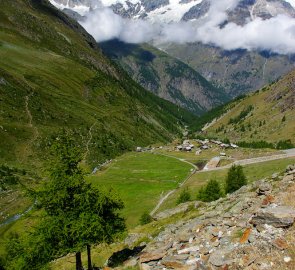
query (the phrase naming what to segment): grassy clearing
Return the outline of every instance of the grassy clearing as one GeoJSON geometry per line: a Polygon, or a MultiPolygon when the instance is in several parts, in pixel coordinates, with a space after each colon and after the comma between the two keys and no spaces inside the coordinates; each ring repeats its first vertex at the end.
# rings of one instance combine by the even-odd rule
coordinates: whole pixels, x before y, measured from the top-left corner
{"type": "MultiPolygon", "coordinates": [[[[160,211],[164,210],[168,208],[172,208],[176,206],[176,201],[180,193],[184,188],[188,188],[192,195],[192,198],[195,199],[198,191],[201,186],[205,185],[207,181],[211,179],[215,179],[219,181],[223,184],[227,174],[228,168],[223,170],[214,171],[206,172],[201,172],[194,175],[187,181],[183,187],[178,190],[163,204],[159,210],[160,211]]],[[[287,165],[295,163],[295,158],[289,158],[287,159],[277,160],[254,164],[244,166],[244,171],[247,178],[249,182],[251,182],[268,177],[274,173],[283,171],[287,165]]]]}
{"type": "Polygon", "coordinates": [[[140,216],[146,211],[150,211],[155,207],[161,196],[163,194],[167,193],[167,191],[175,189],[186,177],[189,173],[192,167],[188,164],[173,158],[149,153],[128,153],[113,161],[106,170],[99,172],[95,175],[88,178],[91,183],[100,187],[112,188],[117,191],[120,197],[125,202],[125,208],[122,212],[127,219],[127,223],[129,227],[137,226],[140,216]]]}

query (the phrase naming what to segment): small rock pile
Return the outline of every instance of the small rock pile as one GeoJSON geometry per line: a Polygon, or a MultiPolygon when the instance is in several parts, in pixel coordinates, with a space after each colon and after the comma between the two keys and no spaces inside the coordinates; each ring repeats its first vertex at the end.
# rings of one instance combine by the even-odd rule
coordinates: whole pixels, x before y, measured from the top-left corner
{"type": "Polygon", "coordinates": [[[295,165],[287,167],[285,175],[273,177],[269,180],[265,179],[243,187],[236,192],[214,202],[206,204],[200,204],[200,217],[187,221],[180,221],[176,224],[170,225],[148,244],[144,250],[137,256],[131,259],[134,264],[139,264],[142,270],[178,269],[187,270],[243,269],[247,270],[266,269],[295,269],[295,243],[287,238],[288,233],[295,236],[295,229],[293,225],[295,220],[295,205],[285,205],[283,199],[288,193],[290,188],[295,187],[295,165]]]}

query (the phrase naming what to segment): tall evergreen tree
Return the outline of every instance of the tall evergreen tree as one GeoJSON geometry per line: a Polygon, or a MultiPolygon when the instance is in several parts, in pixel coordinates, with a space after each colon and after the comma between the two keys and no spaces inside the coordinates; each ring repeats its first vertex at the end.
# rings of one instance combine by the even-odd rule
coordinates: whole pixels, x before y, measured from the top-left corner
{"type": "Polygon", "coordinates": [[[37,192],[38,206],[43,209],[45,213],[43,219],[37,227],[27,239],[23,247],[26,251],[20,255],[19,261],[25,262],[16,269],[40,269],[40,263],[45,264],[56,258],[72,252],[76,252],[76,270],[82,270],[81,252],[87,247],[88,257],[88,269],[92,270],[91,255],[91,245],[101,243],[109,243],[113,241],[115,237],[125,229],[125,220],[119,216],[118,211],[123,208],[123,203],[116,197],[112,191],[106,192],[102,192],[85,181],[83,175],[82,170],[78,167],[82,157],[80,149],[75,145],[75,141],[67,136],[63,135],[56,140],[51,147],[53,157],[49,171],[49,180],[44,185],[41,191],[37,192]]]}

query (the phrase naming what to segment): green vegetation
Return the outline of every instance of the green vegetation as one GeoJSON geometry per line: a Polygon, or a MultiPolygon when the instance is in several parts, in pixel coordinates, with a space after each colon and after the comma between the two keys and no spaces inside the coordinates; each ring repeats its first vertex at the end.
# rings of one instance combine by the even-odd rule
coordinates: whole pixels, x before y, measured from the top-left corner
{"type": "Polygon", "coordinates": [[[291,140],[280,140],[276,145],[276,149],[288,149],[295,148],[295,144],[292,143],[291,140]]]}
{"type": "Polygon", "coordinates": [[[0,168],[0,191],[4,191],[8,189],[11,185],[15,185],[19,183],[19,175],[18,177],[17,173],[25,174],[27,172],[23,171],[18,172],[20,171],[19,170],[15,168],[11,168],[7,166],[3,165],[1,165],[0,168]]]}
{"type": "Polygon", "coordinates": [[[1,109],[0,128],[0,162],[16,166],[21,163],[26,168],[33,168],[38,171],[42,167],[42,163],[46,157],[43,146],[51,135],[58,133],[60,128],[71,130],[76,134],[76,138],[85,152],[85,162],[91,169],[107,159],[113,158],[139,145],[143,146],[156,142],[166,142],[172,140],[174,136],[180,134],[180,128],[184,123],[188,124],[194,120],[194,115],[170,103],[155,96],[138,85],[123,71],[106,58],[97,46],[95,40],[85,32],[81,26],[50,5],[47,1],[18,1],[6,1],[1,5],[0,18],[0,37],[1,41],[0,60],[0,105],[1,109]]]}
{"type": "Polygon", "coordinates": [[[243,167],[239,165],[238,166],[234,165],[229,169],[225,183],[225,192],[228,193],[232,193],[237,190],[241,188],[243,186],[247,184],[247,180],[245,175],[243,171],[243,167]]]}
{"type": "MultiPolygon", "coordinates": [[[[225,169],[223,170],[219,170],[206,172],[206,171],[194,174],[184,185],[184,186],[171,195],[167,201],[162,205],[159,211],[175,207],[176,202],[179,195],[183,189],[188,188],[192,194],[197,194],[191,199],[197,199],[196,196],[201,188],[207,184],[210,179],[214,179],[218,181],[223,187],[227,176],[229,169],[225,169]]],[[[295,163],[295,158],[288,158],[286,159],[270,161],[254,164],[247,165],[243,167],[244,174],[247,176],[247,181],[250,183],[270,176],[275,173],[285,170],[286,166],[295,163]]]]}
{"type": "Polygon", "coordinates": [[[82,171],[79,167],[82,157],[81,150],[75,144],[74,140],[70,139],[66,136],[59,136],[51,148],[53,157],[50,168],[50,180],[44,183],[43,188],[35,193],[38,199],[38,207],[44,210],[44,214],[41,220],[30,233],[24,234],[21,236],[15,235],[9,239],[6,260],[6,269],[44,269],[44,266],[54,259],[58,258],[63,255],[72,252],[76,253],[76,270],[83,270],[81,255],[82,250],[87,246],[88,260],[88,270],[93,270],[91,259],[91,245],[101,243],[111,243],[125,228],[124,219],[119,216],[118,211],[123,208],[123,203],[113,196],[112,192],[104,193],[84,181],[82,171]]]}
{"type": "Polygon", "coordinates": [[[188,164],[173,158],[157,154],[147,153],[128,153],[114,160],[106,167],[94,175],[88,176],[88,181],[98,187],[112,188],[117,192],[124,203],[125,207],[122,212],[124,216],[127,220],[127,224],[129,228],[133,227],[139,224],[140,218],[144,212],[151,212],[163,195],[171,190],[175,189],[188,175],[192,167],[188,164]]]}
{"type": "Polygon", "coordinates": [[[237,142],[236,144],[241,147],[248,148],[256,149],[265,148],[276,149],[281,150],[294,148],[295,146],[291,141],[292,140],[280,140],[280,141],[276,143],[272,143],[261,140],[262,141],[251,141],[247,142],[243,141],[237,142]]]}
{"type": "Polygon", "coordinates": [[[184,189],[183,189],[178,198],[176,203],[178,204],[176,205],[187,202],[191,200],[191,195],[188,189],[188,188],[184,189]]]}
{"type": "Polygon", "coordinates": [[[286,75],[279,80],[266,87],[254,93],[248,95],[236,102],[229,103],[224,109],[227,113],[211,125],[206,131],[206,137],[214,137],[223,140],[226,136],[233,142],[242,142],[250,143],[254,141],[257,142],[265,142],[274,144],[275,148],[279,141],[286,141],[290,140],[293,145],[295,144],[295,123],[294,125],[295,111],[293,106],[294,94],[295,96],[292,86],[292,82],[295,76],[295,70],[286,75]]]}
{"type": "MultiPolygon", "coordinates": [[[[242,121],[248,116],[250,112],[254,110],[254,109],[253,105],[249,105],[248,107],[243,110],[242,111],[239,115],[233,118],[230,118],[229,123],[230,124],[236,124],[242,121]]],[[[246,130],[240,130],[243,132],[246,130]]]]}
{"type": "Polygon", "coordinates": [[[144,212],[140,218],[140,225],[144,225],[149,223],[153,221],[153,219],[151,215],[147,212],[144,212]]]}
{"type": "Polygon", "coordinates": [[[211,179],[206,185],[201,187],[197,195],[197,199],[205,202],[209,202],[217,200],[223,195],[220,183],[216,180],[215,179],[211,179]]]}
{"type": "Polygon", "coordinates": [[[275,149],[275,147],[273,143],[270,143],[262,140],[260,141],[249,141],[251,142],[240,141],[236,143],[239,147],[248,148],[258,149],[262,148],[266,148],[275,149]]]}

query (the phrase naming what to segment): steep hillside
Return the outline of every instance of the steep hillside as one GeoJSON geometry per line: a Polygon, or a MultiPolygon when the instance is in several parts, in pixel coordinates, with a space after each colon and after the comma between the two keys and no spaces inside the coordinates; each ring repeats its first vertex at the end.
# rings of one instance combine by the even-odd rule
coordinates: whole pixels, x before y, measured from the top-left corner
{"type": "Polygon", "coordinates": [[[261,89],[261,90],[227,105],[221,112],[225,112],[217,121],[204,128],[204,132],[212,136],[217,136],[223,138],[227,137],[234,141],[257,141],[264,140],[270,142],[277,142],[283,140],[290,140],[295,144],[295,71],[293,71],[276,82],[261,89]]]}
{"type": "Polygon", "coordinates": [[[140,45],[123,43],[117,40],[100,43],[102,50],[127,71],[131,77],[145,88],[157,95],[191,111],[196,114],[199,114],[209,110],[227,100],[227,95],[221,90],[216,88],[192,68],[182,62],[155,48],[147,44],[140,45]]]}
{"type": "Polygon", "coordinates": [[[23,0],[11,1],[6,0],[1,2],[0,21],[0,162],[37,166],[39,161],[46,157],[45,147],[52,134],[59,132],[61,128],[70,129],[85,151],[85,159],[93,166],[137,145],[146,145],[154,142],[171,140],[180,130],[181,124],[191,122],[194,117],[189,113],[168,102],[156,97],[139,86],[105,57],[97,46],[95,41],[74,21],[56,9],[46,0],[23,0]]]}

